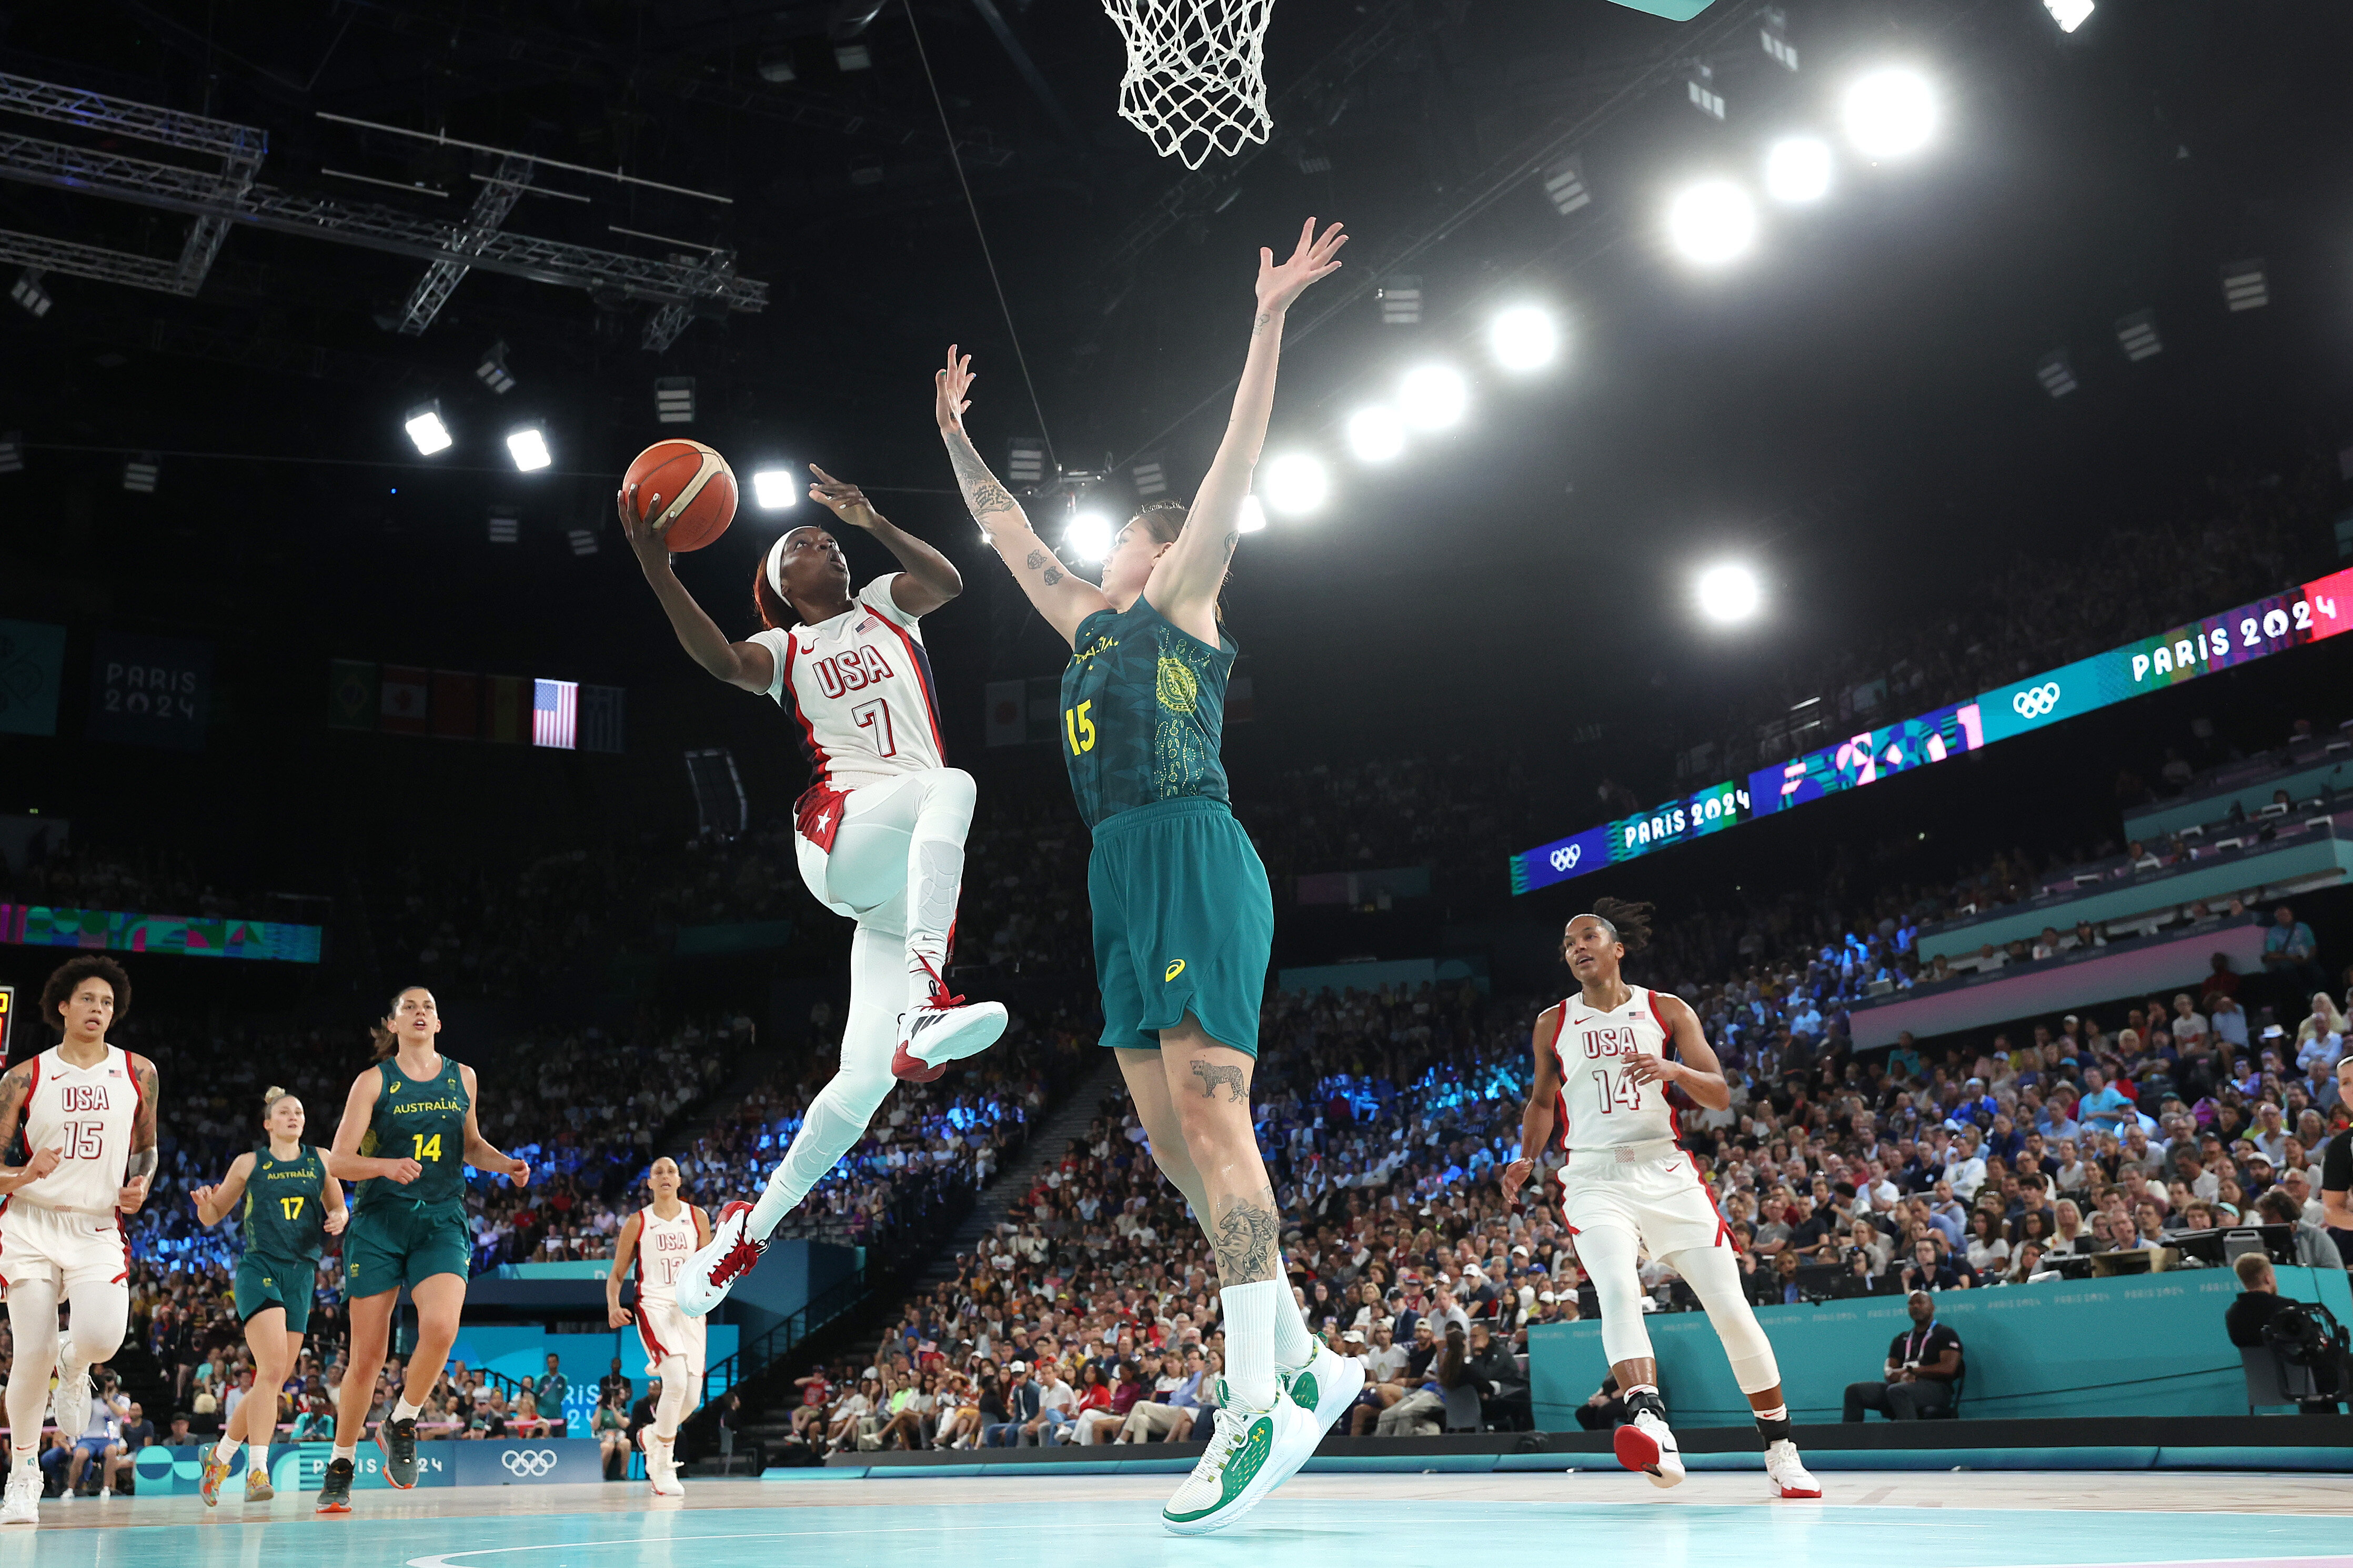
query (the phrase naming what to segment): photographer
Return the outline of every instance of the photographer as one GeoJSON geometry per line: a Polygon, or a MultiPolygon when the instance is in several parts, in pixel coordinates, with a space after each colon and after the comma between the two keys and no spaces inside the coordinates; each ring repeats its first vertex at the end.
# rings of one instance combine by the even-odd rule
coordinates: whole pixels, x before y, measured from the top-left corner
{"type": "Polygon", "coordinates": [[[2334,1415],[2342,1387],[2343,1348],[2330,1340],[2321,1310],[2280,1294],[2274,1269],[2266,1256],[2259,1251],[2242,1254],[2232,1265],[2243,1289],[2226,1310],[2225,1331],[2232,1345],[2243,1349],[2269,1348],[2279,1352],[2286,1362],[2310,1369],[2316,1395],[2298,1402],[2302,1415],[2334,1415]]]}
{"type": "Polygon", "coordinates": [[[1917,1420],[1925,1414],[1949,1410],[1962,1370],[1962,1346],[1957,1332],[1936,1320],[1934,1299],[1926,1290],[1912,1290],[1906,1304],[1915,1327],[1891,1341],[1883,1381],[1851,1384],[1844,1392],[1844,1421],[1862,1422],[1866,1409],[1881,1410],[1890,1420],[1917,1420]]]}

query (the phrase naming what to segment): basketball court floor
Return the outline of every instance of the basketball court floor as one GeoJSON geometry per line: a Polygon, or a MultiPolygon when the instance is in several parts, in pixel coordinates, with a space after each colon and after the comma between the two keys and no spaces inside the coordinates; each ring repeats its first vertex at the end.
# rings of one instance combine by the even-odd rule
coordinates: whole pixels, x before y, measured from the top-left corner
{"type": "Polygon", "coordinates": [[[351,1516],[315,1517],[311,1494],[283,1495],[269,1507],[206,1509],[193,1497],[44,1504],[39,1530],[0,1532],[0,1567],[96,1568],[132,1563],[213,1568],[714,1568],[780,1563],[797,1568],[939,1568],[952,1563],[1113,1561],[1123,1568],[1327,1563],[1356,1568],[1420,1568],[1499,1551],[1668,1568],[2090,1568],[2094,1565],[2353,1565],[2353,1488],[2342,1478],[2185,1472],[1992,1474],[1911,1471],[1828,1475],[1821,1503],[1771,1500],[1754,1473],[1697,1474],[1666,1495],[1634,1476],[1602,1473],[1491,1476],[1303,1475],[1226,1534],[1184,1541],[1161,1531],[1155,1511],[1173,1482],[1163,1477],[989,1478],[829,1481],[691,1480],[686,1499],[652,1504],[638,1485],[459,1489],[399,1498],[363,1491],[351,1516]]]}

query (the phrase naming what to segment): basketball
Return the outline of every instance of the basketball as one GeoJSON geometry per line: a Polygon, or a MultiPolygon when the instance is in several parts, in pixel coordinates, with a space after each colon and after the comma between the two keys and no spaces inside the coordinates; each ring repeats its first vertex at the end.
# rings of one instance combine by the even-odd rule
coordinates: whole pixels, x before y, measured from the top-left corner
{"type": "Polygon", "coordinates": [[[667,439],[649,447],[631,462],[623,479],[623,492],[636,486],[640,517],[657,496],[662,500],[657,521],[667,520],[666,543],[672,553],[698,551],[722,536],[731,522],[737,505],[737,481],[724,458],[712,447],[689,439],[667,439]]]}

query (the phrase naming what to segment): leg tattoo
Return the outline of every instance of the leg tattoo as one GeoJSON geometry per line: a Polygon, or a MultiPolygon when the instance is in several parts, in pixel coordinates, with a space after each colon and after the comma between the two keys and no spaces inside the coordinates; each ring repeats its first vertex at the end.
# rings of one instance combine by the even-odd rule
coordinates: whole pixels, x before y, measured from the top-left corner
{"type": "Polygon", "coordinates": [[[1229,1101],[1239,1102],[1246,1099],[1241,1070],[1238,1066],[1216,1065],[1205,1060],[1196,1059],[1191,1064],[1191,1072],[1204,1081],[1204,1096],[1213,1098],[1216,1089],[1222,1084],[1229,1089],[1229,1101]]]}
{"type": "Polygon", "coordinates": [[[1213,1241],[1222,1285],[1232,1286],[1275,1279],[1278,1273],[1279,1222],[1271,1188],[1263,1188],[1255,1198],[1232,1197],[1225,1201],[1218,1216],[1213,1241]]]}

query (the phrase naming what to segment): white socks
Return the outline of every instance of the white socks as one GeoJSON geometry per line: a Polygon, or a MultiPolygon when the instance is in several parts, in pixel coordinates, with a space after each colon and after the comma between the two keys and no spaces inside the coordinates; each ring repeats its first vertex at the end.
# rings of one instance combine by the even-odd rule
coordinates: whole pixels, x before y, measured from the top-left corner
{"type": "Polygon", "coordinates": [[[389,1418],[394,1421],[403,1421],[413,1420],[419,1413],[421,1407],[408,1401],[404,1394],[396,1402],[389,1418]]]}
{"type": "Polygon", "coordinates": [[[332,1448],[331,1461],[340,1461],[355,1464],[356,1449],[356,1441],[347,1444],[338,1441],[332,1448]]]}
{"type": "Polygon", "coordinates": [[[248,1474],[259,1473],[266,1478],[269,1471],[269,1443],[265,1440],[248,1443],[248,1474]]]}
{"type": "Polygon", "coordinates": [[[225,1434],[215,1446],[214,1457],[224,1462],[231,1460],[238,1445],[236,1439],[225,1434]]]}
{"type": "Polygon", "coordinates": [[[1294,1372],[1305,1366],[1314,1353],[1316,1342],[1304,1321],[1297,1302],[1286,1282],[1278,1279],[1280,1304],[1273,1321],[1273,1350],[1275,1363],[1280,1369],[1294,1372]]]}
{"type": "Polygon", "coordinates": [[[1280,1389],[1276,1374],[1275,1338],[1277,1320],[1286,1306],[1287,1282],[1271,1279],[1224,1288],[1220,1294],[1226,1342],[1226,1379],[1232,1394],[1242,1405],[1257,1411],[1272,1406],[1280,1389]]]}

